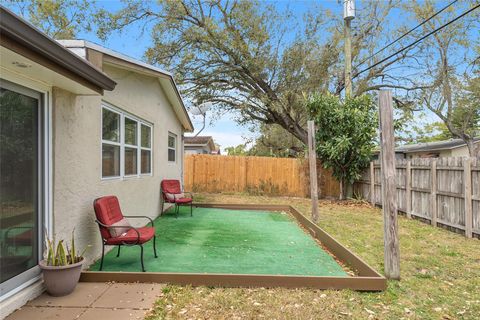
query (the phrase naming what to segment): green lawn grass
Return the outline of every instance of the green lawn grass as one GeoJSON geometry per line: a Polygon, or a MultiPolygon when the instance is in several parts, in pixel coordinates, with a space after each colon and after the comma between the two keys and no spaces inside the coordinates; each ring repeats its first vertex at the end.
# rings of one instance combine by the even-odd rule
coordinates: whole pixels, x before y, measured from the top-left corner
{"type": "MultiPolygon", "coordinates": [[[[144,245],[145,269],[150,272],[212,273],[245,274],[307,275],[322,276],[348,276],[335,260],[316,243],[314,239],[298,226],[293,217],[284,212],[266,212],[250,210],[231,210],[208,208],[194,208],[194,215],[190,217],[190,207],[182,207],[178,219],[172,214],[165,214],[155,220],[156,239],[158,258],[154,258],[152,242],[148,242],[144,245]]],[[[104,258],[104,271],[125,271],[136,272],[140,271],[139,246],[122,247],[120,257],[116,257],[117,251],[112,249],[104,258]]],[[[98,271],[99,261],[90,268],[98,271]]]]}
{"type": "MultiPolygon", "coordinates": [[[[401,216],[399,220],[401,259],[401,281],[388,281],[388,290],[378,293],[364,293],[347,290],[337,291],[323,291],[308,289],[266,289],[186,287],[170,285],[165,288],[148,319],[359,319],[479,319],[480,311],[480,241],[476,239],[467,239],[462,235],[428,225],[416,220],[410,220],[401,216]]],[[[383,230],[381,210],[365,204],[350,202],[344,203],[321,201],[319,225],[344,245],[352,250],[378,271],[383,273],[383,230]]],[[[198,194],[195,199],[202,202],[233,203],[268,203],[291,204],[307,215],[310,211],[310,203],[309,199],[236,195],[198,194]]]]}

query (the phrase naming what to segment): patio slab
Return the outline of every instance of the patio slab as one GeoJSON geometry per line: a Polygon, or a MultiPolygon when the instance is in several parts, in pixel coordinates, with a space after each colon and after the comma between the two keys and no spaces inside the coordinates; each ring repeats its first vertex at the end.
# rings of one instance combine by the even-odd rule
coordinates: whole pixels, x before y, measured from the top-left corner
{"type": "Polygon", "coordinates": [[[157,296],[161,293],[161,285],[157,284],[139,283],[132,283],[128,284],[120,283],[113,284],[91,305],[95,308],[116,308],[139,309],[149,309],[156,300],[157,296]]]}
{"type": "Polygon", "coordinates": [[[143,319],[148,311],[148,310],[119,309],[116,310],[112,309],[90,308],[85,311],[79,319],[84,320],[118,320],[143,319]]]}
{"type": "Polygon", "coordinates": [[[53,297],[45,293],[33,300],[28,303],[27,306],[48,306],[55,307],[53,306],[68,307],[88,307],[102,295],[111,285],[106,283],[78,283],[77,287],[76,287],[74,292],[69,295],[62,297],[53,297]]]}
{"type": "Polygon", "coordinates": [[[72,308],[50,307],[37,307],[25,306],[12,314],[5,319],[10,320],[23,320],[27,319],[42,320],[53,320],[57,319],[61,320],[74,319],[81,319],[79,318],[86,310],[86,308],[72,308]]]}
{"type": "Polygon", "coordinates": [[[70,320],[114,320],[143,319],[152,307],[161,292],[162,284],[138,283],[101,283],[97,282],[85,283],[80,282],[72,294],[64,297],[52,297],[45,293],[32,301],[6,318],[8,320],[22,320],[26,319],[45,320],[55,319],[70,320]]]}

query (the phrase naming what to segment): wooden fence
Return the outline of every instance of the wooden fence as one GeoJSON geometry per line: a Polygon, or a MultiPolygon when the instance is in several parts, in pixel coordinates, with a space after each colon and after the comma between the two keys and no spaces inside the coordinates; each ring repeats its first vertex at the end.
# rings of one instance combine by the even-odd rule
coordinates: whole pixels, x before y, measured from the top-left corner
{"type": "MultiPolygon", "coordinates": [[[[480,237],[480,162],[473,158],[416,158],[409,160],[397,160],[396,167],[397,202],[399,211],[404,212],[409,217],[418,217],[436,226],[442,226],[457,231],[463,231],[467,237],[480,237]]],[[[355,183],[354,192],[358,195],[368,200],[374,205],[381,205],[382,201],[381,182],[381,172],[379,161],[370,163],[370,168],[363,173],[361,179],[355,183]]]]}
{"type": "MultiPolygon", "coordinates": [[[[282,195],[304,197],[309,196],[309,176],[308,161],[305,159],[235,156],[195,155],[185,155],[184,174],[185,187],[187,190],[209,192],[244,192],[252,194],[282,195]]],[[[339,197],[339,185],[328,170],[321,168],[320,164],[317,164],[319,196],[324,198],[339,197]]]]}

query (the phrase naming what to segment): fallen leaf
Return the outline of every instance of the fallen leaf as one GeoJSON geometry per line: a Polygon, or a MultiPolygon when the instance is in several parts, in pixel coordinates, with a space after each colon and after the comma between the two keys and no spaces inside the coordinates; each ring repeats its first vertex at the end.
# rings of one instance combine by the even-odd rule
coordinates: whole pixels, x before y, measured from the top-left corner
{"type": "Polygon", "coordinates": [[[375,312],[366,308],[363,309],[368,313],[372,315],[375,315],[375,312]]]}

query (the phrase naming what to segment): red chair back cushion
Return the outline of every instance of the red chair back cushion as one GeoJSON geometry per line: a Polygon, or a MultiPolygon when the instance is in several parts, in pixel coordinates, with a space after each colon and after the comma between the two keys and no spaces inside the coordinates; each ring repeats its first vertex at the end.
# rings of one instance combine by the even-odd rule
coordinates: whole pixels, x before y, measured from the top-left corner
{"type": "MultiPolygon", "coordinates": [[[[97,220],[106,225],[110,226],[115,223],[123,219],[123,215],[121,211],[118,199],[116,196],[107,196],[96,199],[94,203],[94,208],[97,220]]],[[[110,233],[107,228],[101,227],[101,234],[104,239],[107,239],[111,237],[110,233]]]]}
{"type": "Polygon", "coordinates": [[[178,194],[182,193],[181,189],[180,182],[179,180],[162,180],[161,185],[162,193],[165,201],[166,200],[170,200],[166,197],[165,193],[174,194],[178,194]]]}

